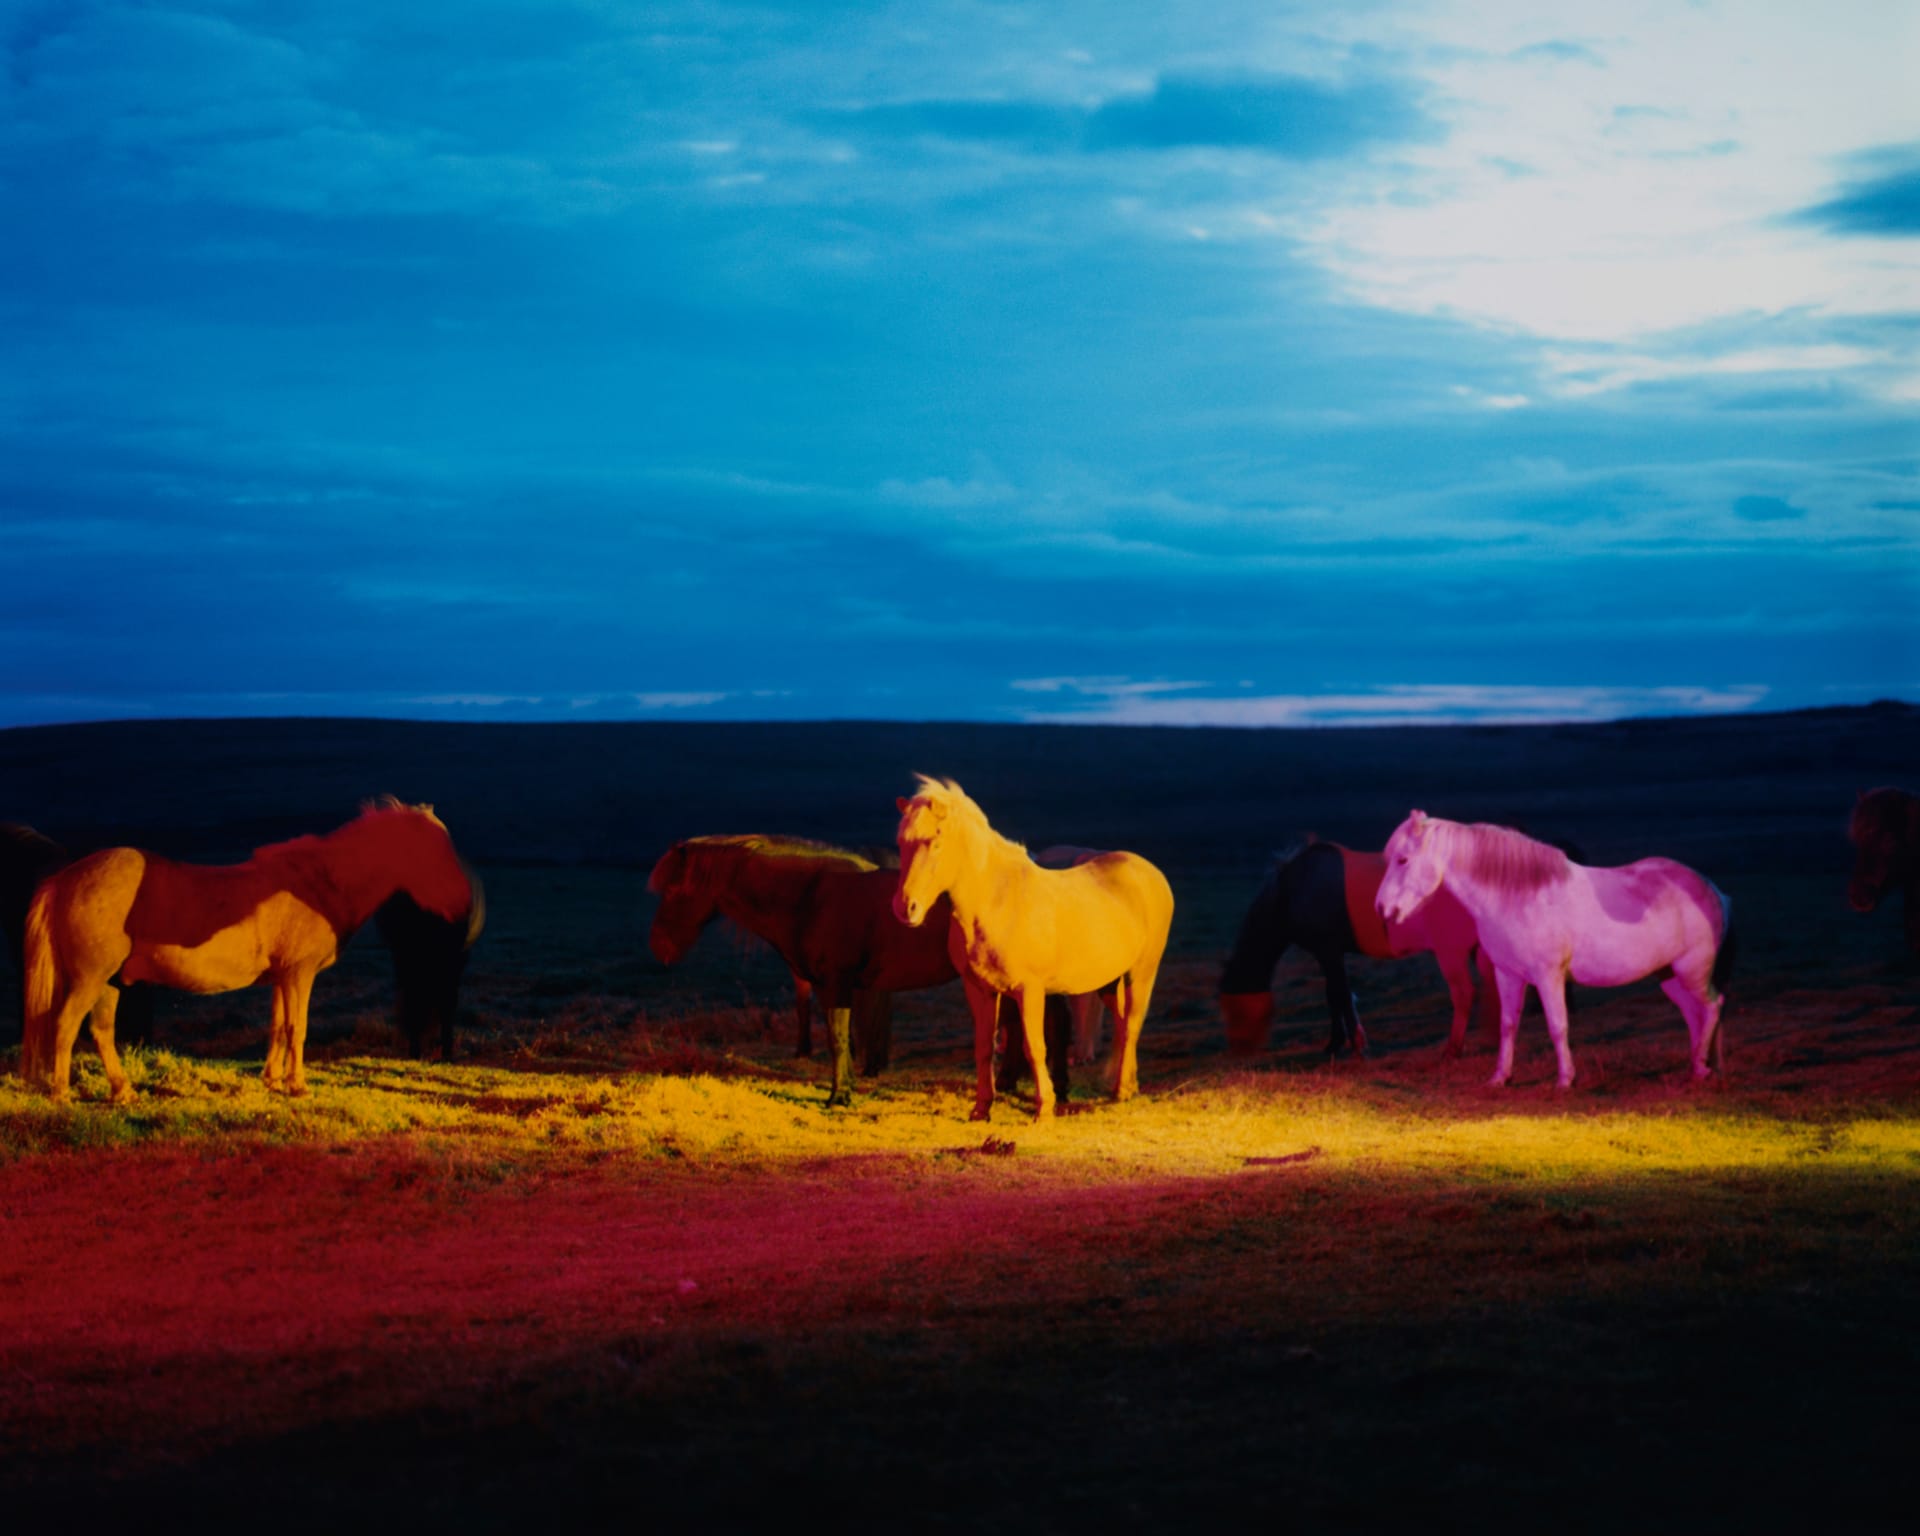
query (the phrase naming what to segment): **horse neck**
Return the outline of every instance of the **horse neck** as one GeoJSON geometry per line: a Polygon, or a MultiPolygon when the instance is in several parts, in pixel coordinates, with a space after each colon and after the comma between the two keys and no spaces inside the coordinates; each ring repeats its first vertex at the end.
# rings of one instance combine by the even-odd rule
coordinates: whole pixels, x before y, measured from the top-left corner
{"type": "Polygon", "coordinates": [[[947,889],[955,918],[965,924],[1003,905],[1008,884],[1024,882],[1039,870],[1024,850],[993,830],[983,817],[970,834],[976,845],[984,847],[985,859],[977,859],[973,849],[963,850],[962,867],[947,889]]]}
{"type": "Polygon", "coordinates": [[[375,830],[355,822],[303,845],[297,844],[260,856],[260,863],[278,867],[286,886],[322,912],[339,932],[355,931],[396,894],[408,891],[406,873],[371,833],[375,830]]]}
{"type": "Polygon", "coordinates": [[[819,865],[807,860],[760,857],[747,853],[731,859],[726,878],[716,891],[715,910],[783,951],[797,930],[800,914],[796,901],[799,891],[819,873],[819,865]]]}
{"type": "Polygon", "coordinates": [[[1222,992],[1257,992],[1270,989],[1274,969],[1290,941],[1284,925],[1281,898],[1281,872],[1277,869],[1268,877],[1244,916],[1233,948],[1223,968],[1220,986],[1222,992]]]}
{"type": "Polygon", "coordinates": [[[1465,824],[1449,823],[1436,829],[1447,841],[1442,853],[1445,860],[1444,876],[1431,899],[1437,899],[1443,892],[1450,895],[1478,923],[1490,917],[1503,916],[1510,912],[1514,904],[1514,896],[1495,889],[1467,869],[1469,847],[1473,834],[1465,824]]]}

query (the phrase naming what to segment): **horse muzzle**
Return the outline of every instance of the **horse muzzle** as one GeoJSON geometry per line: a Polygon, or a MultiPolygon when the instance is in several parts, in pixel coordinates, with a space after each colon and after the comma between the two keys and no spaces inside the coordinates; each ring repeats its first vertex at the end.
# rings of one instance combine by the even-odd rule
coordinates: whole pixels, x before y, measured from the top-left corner
{"type": "Polygon", "coordinates": [[[1270,990],[1256,993],[1220,993],[1219,1001],[1226,1028],[1226,1041],[1229,1054],[1239,1056],[1250,1055],[1264,1049],[1267,1043],[1274,1010],[1274,998],[1270,990]]]}
{"type": "Polygon", "coordinates": [[[686,951],[686,945],[655,926],[649,933],[649,946],[653,954],[663,965],[672,966],[678,963],[686,951]]]}
{"type": "Polygon", "coordinates": [[[1851,908],[1858,913],[1870,913],[1877,909],[1885,889],[1865,881],[1857,879],[1849,883],[1848,894],[1848,901],[1851,908]]]}
{"type": "Polygon", "coordinates": [[[925,920],[927,909],[917,901],[905,897],[903,893],[896,891],[892,905],[896,918],[909,927],[918,928],[925,920]]]}

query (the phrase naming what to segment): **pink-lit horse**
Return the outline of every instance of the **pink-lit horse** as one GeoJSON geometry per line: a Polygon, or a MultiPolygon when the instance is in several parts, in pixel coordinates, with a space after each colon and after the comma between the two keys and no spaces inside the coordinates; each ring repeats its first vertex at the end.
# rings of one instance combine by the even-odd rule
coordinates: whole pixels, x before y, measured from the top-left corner
{"type": "Polygon", "coordinates": [[[1444,885],[1474,919],[1483,953],[1494,964],[1501,1005],[1500,1046],[1490,1086],[1506,1084],[1512,1069],[1515,1037],[1528,985],[1539,994],[1557,1059],[1559,1087],[1571,1087],[1576,1073],[1567,1039],[1566,982],[1597,986],[1625,985],[1664,968],[1672,972],[1661,985],[1688,1023],[1694,1077],[1707,1078],[1709,1049],[1719,1056],[1723,988],[1734,955],[1728,899],[1706,878],[1671,859],[1651,858],[1616,868],[1590,868],[1510,828],[1445,821],[1415,809],[1394,833],[1383,852],[1388,866],[1376,899],[1377,912],[1389,923],[1404,923],[1444,885]]]}

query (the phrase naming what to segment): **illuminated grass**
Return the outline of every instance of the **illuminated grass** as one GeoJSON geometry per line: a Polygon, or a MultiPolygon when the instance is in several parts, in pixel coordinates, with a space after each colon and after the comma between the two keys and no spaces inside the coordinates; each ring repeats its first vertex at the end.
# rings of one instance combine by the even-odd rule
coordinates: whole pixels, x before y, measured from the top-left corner
{"type": "Polygon", "coordinates": [[[1920,1120],[1881,1108],[1802,1119],[1701,1098],[1605,1111],[1571,1100],[1564,1112],[1508,1112],[1483,1095],[1468,1104],[1387,1094],[1373,1081],[1202,1071],[1122,1105],[1087,1099],[1050,1127],[1032,1126],[1024,1099],[1000,1100],[990,1126],[969,1123],[971,1084],[935,1073],[902,1071],[862,1086],[853,1110],[827,1111],[817,1067],[707,1051],[682,1072],[624,1068],[621,1048],[548,1066],[540,1050],[522,1049],[511,1062],[443,1065],[356,1054],[312,1066],[310,1096],[293,1102],[268,1093],[251,1064],[187,1058],[162,1050],[127,1053],[138,1102],[123,1110],[106,1105],[104,1078],[94,1057],[76,1060],[76,1104],[56,1107],[9,1075],[0,1082],[0,1156],[14,1157],[66,1147],[196,1144],[354,1143],[401,1137],[461,1148],[509,1168],[575,1158],[678,1161],[697,1166],[765,1168],[832,1158],[1018,1156],[1067,1177],[1212,1176],[1296,1158],[1327,1174],[1375,1172],[1452,1180],[1614,1181],[1682,1173],[1824,1170],[1920,1175],[1920,1120]]]}

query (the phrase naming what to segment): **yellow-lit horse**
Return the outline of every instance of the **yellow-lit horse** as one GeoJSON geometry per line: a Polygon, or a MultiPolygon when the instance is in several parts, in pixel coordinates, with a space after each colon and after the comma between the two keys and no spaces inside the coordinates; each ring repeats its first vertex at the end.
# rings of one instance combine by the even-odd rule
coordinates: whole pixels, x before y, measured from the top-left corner
{"type": "Polygon", "coordinates": [[[1042,1043],[1046,994],[1100,993],[1115,1021],[1111,1070],[1113,1096],[1123,1100],[1137,1091],[1137,1044],[1168,937],[1174,902],[1169,884],[1154,864],[1130,852],[1105,853],[1063,870],[1042,869],[1016,844],[993,831],[980,807],[955,783],[919,776],[916,795],[898,800],[901,873],[894,901],[895,916],[919,927],[943,893],[951,898],[950,954],[962,977],[975,1027],[976,1099],[972,1119],[988,1119],[993,1097],[992,1055],[998,998],[1015,995],[1036,1084],[1036,1121],[1052,1118],[1056,1098],[1042,1043]]]}
{"type": "Polygon", "coordinates": [[[267,846],[239,865],[213,867],[179,863],[128,847],[108,848],[63,868],[41,883],[28,912],[25,959],[26,1009],[21,1075],[62,1101],[68,1097],[72,1047],[88,1014],[116,1103],[133,1097],[114,1045],[115,982],[147,981],[197,993],[218,993],[269,980],[274,988],[271,1034],[264,1074],[267,1088],[297,1096],[305,1092],[304,1045],[311,989],[316,973],[332,965],[346,939],[397,892],[449,923],[465,926],[474,897],[445,825],[428,808],[385,798],[368,804],[355,820],[330,833],[267,846]]]}

